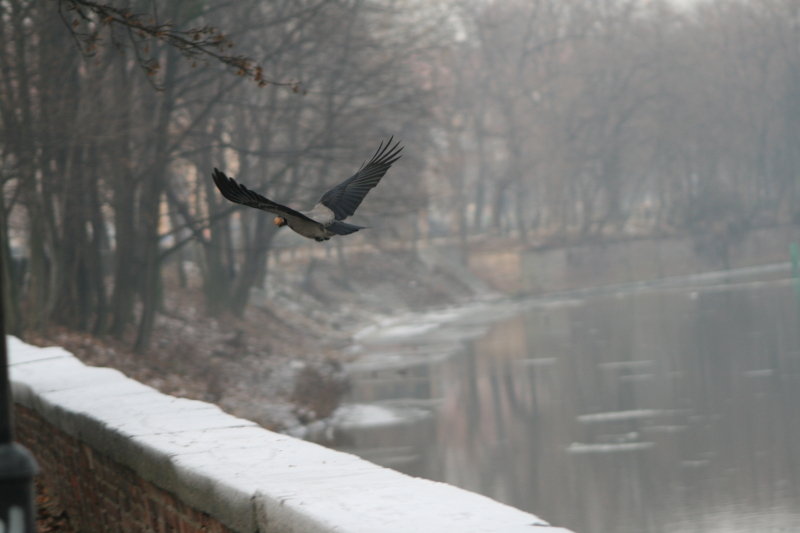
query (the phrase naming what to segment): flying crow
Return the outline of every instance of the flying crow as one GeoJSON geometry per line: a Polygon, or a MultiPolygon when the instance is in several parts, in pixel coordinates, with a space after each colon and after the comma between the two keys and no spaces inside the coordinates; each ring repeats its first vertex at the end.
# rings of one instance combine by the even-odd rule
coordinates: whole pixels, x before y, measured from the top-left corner
{"type": "Polygon", "coordinates": [[[217,187],[224,197],[232,202],[260,209],[275,214],[274,223],[278,226],[288,226],[297,233],[305,237],[319,241],[327,240],[336,235],[348,235],[365,227],[343,222],[343,220],[352,215],[370,190],[376,186],[394,162],[400,158],[403,147],[399,146],[399,141],[392,145],[393,137],[384,144],[382,141],[373,156],[352,176],[323,194],[316,206],[310,211],[300,212],[272,201],[240,184],[215,168],[212,176],[217,187]]]}

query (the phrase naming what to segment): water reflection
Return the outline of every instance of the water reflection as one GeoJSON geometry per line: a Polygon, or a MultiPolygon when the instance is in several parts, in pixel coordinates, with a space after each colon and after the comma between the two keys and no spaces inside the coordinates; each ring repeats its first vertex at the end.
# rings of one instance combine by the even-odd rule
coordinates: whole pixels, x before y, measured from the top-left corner
{"type": "Polygon", "coordinates": [[[386,410],[382,423],[355,418],[336,431],[334,445],[405,472],[466,487],[537,514],[554,523],[582,533],[715,532],[800,531],[800,339],[797,301],[788,281],[723,287],[679,289],[599,296],[584,301],[534,305],[504,321],[487,326],[474,322],[451,327],[451,336],[476,335],[476,328],[485,327],[486,331],[454,352],[443,348],[444,331],[430,344],[396,342],[371,348],[372,355],[353,366],[354,384],[351,402],[372,404],[386,410]]]}

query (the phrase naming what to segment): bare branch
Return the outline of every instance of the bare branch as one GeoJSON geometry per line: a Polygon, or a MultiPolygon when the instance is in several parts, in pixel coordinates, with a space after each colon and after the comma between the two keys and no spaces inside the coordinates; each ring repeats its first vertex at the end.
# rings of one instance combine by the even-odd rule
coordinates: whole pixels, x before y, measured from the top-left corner
{"type": "Polygon", "coordinates": [[[103,31],[108,29],[113,45],[120,46],[124,45],[113,33],[113,27],[125,29],[129,41],[135,50],[138,63],[149,77],[156,76],[161,65],[152,55],[151,41],[161,42],[179,51],[194,66],[201,60],[213,60],[232,68],[237,75],[250,78],[261,87],[270,85],[290,88],[293,92],[303,92],[300,81],[283,81],[267,79],[261,66],[249,57],[230,53],[235,44],[219,29],[211,25],[179,30],[174,23],[159,21],[157,15],[135,13],[128,8],[113,6],[107,3],[88,0],[59,0],[59,14],[83,53],[90,56],[95,54],[103,31]]]}

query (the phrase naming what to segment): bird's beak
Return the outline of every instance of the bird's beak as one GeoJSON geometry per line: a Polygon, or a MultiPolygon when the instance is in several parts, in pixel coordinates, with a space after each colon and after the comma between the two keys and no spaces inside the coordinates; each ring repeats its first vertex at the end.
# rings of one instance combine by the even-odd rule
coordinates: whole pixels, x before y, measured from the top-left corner
{"type": "Polygon", "coordinates": [[[286,221],[284,217],[276,216],[273,221],[276,226],[281,227],[285,225],[286,225],[286,221]]]}

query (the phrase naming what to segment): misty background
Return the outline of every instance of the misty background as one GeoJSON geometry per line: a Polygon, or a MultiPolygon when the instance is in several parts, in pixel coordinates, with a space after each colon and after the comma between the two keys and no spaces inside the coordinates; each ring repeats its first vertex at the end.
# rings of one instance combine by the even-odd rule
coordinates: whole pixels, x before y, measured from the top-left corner
{"type": "MultiPolygon", "coordinates": [[[[94,363],[116,366],[170,392],[209,400],[275,428],[326,418],[350,389],[341,354],[354,331],[374,317],[475,300],[490,290],[468,268],[475,253],[512,253],[649,239],[687,238],[720,268],[730,267],[730,253],[752,230],[798,227],[800,216],[800,6],[795,0],[711,0],[692,2],[629,0],[441,0],[130,1],[107,4],[68,0],[0,0],[0,251],[8,332],[35,340],[62,343],[94,363]],[[406,145],[402,156],[352,219],[370,229],[319,245],[273,226],[271,216],[224,201],[209,176],[215,166],[263,195],[296,208],[310,208],[324,191],[352,174],[389,135],[406,145]],[[293,423],[263,409],[277,394],[288,401],[293,423]],[[455,250],[442,262],[431,250],[455,250]]],[[[632,531],[658,531],[658,519],[646,514],[632,531]]],[[[559,502],[546,500],[534,509],[545,517],[559,502]]],[[[570,527],[570,512],[557,510],[554,522],[570,527]]],[[[799,467],[786,446],[781,452],[792,473],[799,467]]],[[[587,400],[576,412],[601,407],[587,400]]],[[[747,312],[732,328],[750,325],[747,312]]]]}
{"type": "Polygon", "coordinates": [[[702,2],[689,9],[662,2],[615,1],[449,2],[292,1],[131,3],[131,7],[187,29],[213,24],[262,67],[269,80],[300,83],[298,88],[258,87],[206,59],[187,60],[173,47],[129,35],[113,26],[88,45],[69,31],[87,25],[63,2],[8,1],[2,2],[2,156],[3,198],[1,231],[4,275],[9,284],[10,330],[17,332],[54,323],[118,338],[135,328],[135,345],[147,347],[164,271],[188,256],[198,265],[207,312],[241,314],[251,289],[264,278],[276,231],[266,217],[233,209],[217,195],[208,174],[217,165],[269,197],[309,206],[332,184],[351,174],[382,138],[393,134],[408,144],[404,159],[363,207],[376,229],[342,243],[396,244],[413,249],[419,240],[456,239],[466,248],[499,238],[555,246],[590,240],[712,232],[723,244],[752,227],[796,221],[800,148],[800,51],[798,47],[798,5],[790,0],[702,2]]]}

